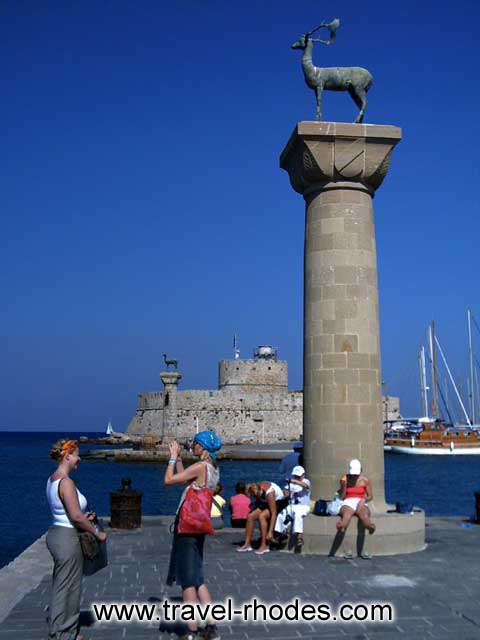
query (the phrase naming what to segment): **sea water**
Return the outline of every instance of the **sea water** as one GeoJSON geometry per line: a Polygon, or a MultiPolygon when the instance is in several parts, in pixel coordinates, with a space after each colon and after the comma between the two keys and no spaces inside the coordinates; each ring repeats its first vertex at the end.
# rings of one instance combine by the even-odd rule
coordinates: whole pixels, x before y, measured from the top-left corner
{"type": "MultiPolygon", "coordinates": [[[[49,457],[50,446],[59,437],[79,438],[79,433],[0,432],[0,563],[0,567],[11,561],[42,534],[49,527],[51,518],[45,495],[46,482],[56,465],[49,457]]],[[[480,491],[480,456],[414,456],[385,454],[386,497],[389,502],[409,502],[424,509],[427,515],[452,515],[471,516],[475,510],[474,491],[480,491]]],[[[165,487],[162,483],[166,464],[127,464],[101,461],[80,463],[78,471],[72,476],[89,503],[89,508],[100,514],[109,514],[109,491],[120,489],[122,477],[131,477],[133,488],[143,491],[142,512],[146,515],[167,515],[175,512],[182,489],[178,486],[165,487]]],[[[224,488],[223,495],[227,499],[233,494],[236,481],[252,482],[262,480],[280,481],[277,461],[225,461],[220,463],[221,481],[224,488]]],[[[85,445],[80,450],[90,449],[93,445],[85,445]]],[[[91,437],[104,435],[99,433],[91,437]]]]}

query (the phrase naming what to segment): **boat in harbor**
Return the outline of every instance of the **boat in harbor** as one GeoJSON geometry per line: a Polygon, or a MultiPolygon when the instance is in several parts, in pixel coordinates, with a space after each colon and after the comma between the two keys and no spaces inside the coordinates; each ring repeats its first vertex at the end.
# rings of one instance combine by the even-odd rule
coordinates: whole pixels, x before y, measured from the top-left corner
{"type": "Polygon", "coordinates": [[[420,419],[416,422],[404,422],[394,428],[390,428],[385,432],[384,445],[385,450],[397,453],[412,455],[480,455],[480,432],[472,428],[445,423],[438,419],[420,419]]]}
{"type": "Polygon", "coordinates": [[[428,349],[421,347],[418,359],[420,379],[420,393],[423,417],[417,418],[388,420],[384,422],[384,450],[411,455],[480,455],[480,431],[476,417],[476,410],[478,406],[478,383],[473,364],[474,360],[472,344],[471,325],[472,321],[477,324],[469,309],[467,315],[469,359],[470,368],[469,385],[470,415],[449,366],[444,352],[436,335],[434,321],[428,328],[428,349]],[[464,421],[461,425],[455,421],[452,408],[449,404],[446,386],[442,392],[438,379],[437,349],[453,388],[464,421]],[[427,359],[430,366],[430,381],[427,377],[427,359]],[[443,401],[443,412],[440,411],[439,400],[443,401]],[[429,403],[429,391],[432,395],[429,403]]]}

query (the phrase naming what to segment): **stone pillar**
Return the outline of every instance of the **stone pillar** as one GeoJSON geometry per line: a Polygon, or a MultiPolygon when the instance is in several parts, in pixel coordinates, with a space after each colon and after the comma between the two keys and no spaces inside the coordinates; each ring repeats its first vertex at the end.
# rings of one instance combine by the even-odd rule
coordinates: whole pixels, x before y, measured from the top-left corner
{"type": "Polygon", "coordinates": [[[163,421],[162,428],[162,441],[166,441],[172,438],[177,438],[177,392],[178,384],[182,377],[177,371],[164,371],[160,373],[160,377],[164,385],[163,421]]]}
{"type": "MultiPolygon", "coordinates": [[[[392,150],[401,139],[401,129],[391,126],[314,122],[301,122],[297,126],[281,156],[280,167],[288,171],[293,189],[304,196],[306,204],[304,278],[304,454],[308,474],[312,482],[312,493],[315,498],[331,499],[338,487],[340,476],[347,471],[348,460],[360,458],[365,472],[371,480],[374,497],[372,510],[377,527],[375,535],[367,536],[369,551],[382,555],[418,551],[424,547],[424,514],[420,511],[411,516],[387,513],[384,491],[384,467],[376,253],[372,198],[386,175],[392,150]]],[[[305,552],[331,554],[356,548],[360,554],[364,548],[365,534],[354,518],[346,536],[335,531],[335,518],[307,518],[305,524],[305,552]]]]}
{"type": "Polygon", "coordinates": [[[384,476],[376,255],[372,197],[386,175],[391,152],[402,136],[398,127],[317,122],[300,122],[281,156],[281,167],[288,171],[293,188],[304,196],[306,204],[304,304],[304,423],[305,457],[315,496],[330,500],[338,486],[339,475],[351,458],[359,458],[371,480],[377,506],[384,506],[384,476]]]}

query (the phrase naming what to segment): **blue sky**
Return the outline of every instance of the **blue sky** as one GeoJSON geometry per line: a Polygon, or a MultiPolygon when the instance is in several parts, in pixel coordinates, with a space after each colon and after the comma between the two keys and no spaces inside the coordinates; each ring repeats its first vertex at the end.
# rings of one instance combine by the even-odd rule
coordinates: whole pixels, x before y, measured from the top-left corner
{"type": "MultiPolygon", "coordinates": [[[[289,45],[310,27],[339,15],[342,22],[335,46],[314,49],[318,66],[366,66],[374,77],[365,121],[401,125],[405,137],[395,151],[388,176],[375,199],[381,314],[383,374],[389,393],[401,396],[404,413],[419,413],[416,355],[428,322],[435,318],[439,336],[456,376],[465,383],[467,365],[465,312],[468,305],[480,317],[477,248],[480,229],[478,197],[479,90],[478,2],[389,2],[371,0],[360,10],[357,2],[331,3],[272,1],[248,2],[119,0],[115,2],[6,0],[0,10],[0,51],[3,62],[1,114],[3,128],[0,338],[0,428],[98,430],[112,417],[115,428],[125,428],[134,411],[137,391],[160,389],[161,353],[179,358],[183,389],[216,387],[217,360],[231,356],[232,335],[236,331],[244,357],[259,343],[274,344],[289,362],[291,388],[301,388],[303,204],[278,166],[278,157],[296,122],[314,118],[314,94],[304,85],[298,52],[289,45]]],[[[324,119],[352,121],[356,110],[347,94],[325,94],[324,119]]]]}

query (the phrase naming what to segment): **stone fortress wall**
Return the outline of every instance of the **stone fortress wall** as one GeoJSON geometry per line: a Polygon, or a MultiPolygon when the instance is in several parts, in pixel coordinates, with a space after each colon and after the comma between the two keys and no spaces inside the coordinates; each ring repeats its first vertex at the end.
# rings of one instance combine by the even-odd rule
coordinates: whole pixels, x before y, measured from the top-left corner
{"type": "MultiPolygon", "coordinates": [[[[272,443],[296,440],[301,436],[303,415],[303,392],[288,390],[288,362],[276,359],[276,350],[266,357],[262,356],[260,346],[253,359],[220,360],[219,365],[218,390],[178,390],[178,384],[182,376],[175,371],[164,371],[160,374],[165,390],[139,393],[136,412],[127,429],[128,434],[145,435],[172,436],[182,439],[190,437],[198,430],[213,429],[225,443],[272,443]]],[[[389,397],[385,407],[390,419],[399,416],[399,398],[389,397]]]]}

